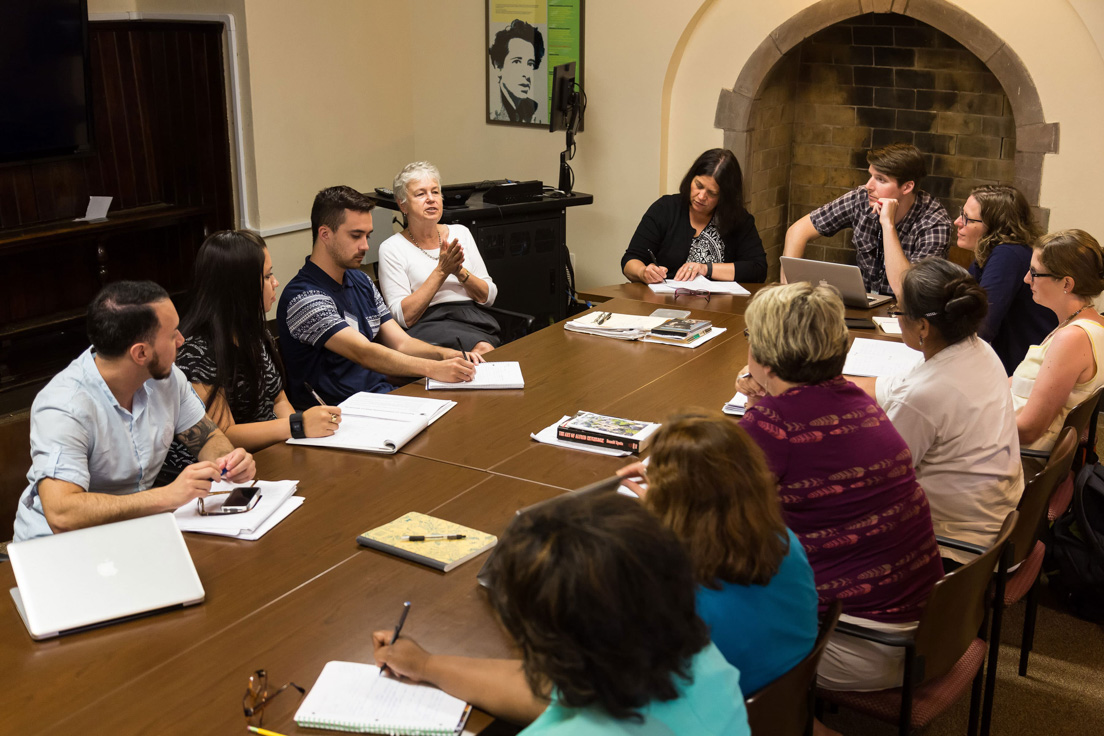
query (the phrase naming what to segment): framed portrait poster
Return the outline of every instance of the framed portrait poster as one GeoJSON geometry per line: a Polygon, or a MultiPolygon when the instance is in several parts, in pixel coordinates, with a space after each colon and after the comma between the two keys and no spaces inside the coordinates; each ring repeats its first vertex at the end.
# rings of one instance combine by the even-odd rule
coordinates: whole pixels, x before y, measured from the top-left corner
{"type": "Polygon", "coordinates": [[[486,94],[488,123],[547,128],[549,121],[552,70],[559,64],[576,61],[576,81],[581,87],[583,78],[583,26],[584,0],[486,0],[487,37],[486,48],[487,81],[486,94]]]}

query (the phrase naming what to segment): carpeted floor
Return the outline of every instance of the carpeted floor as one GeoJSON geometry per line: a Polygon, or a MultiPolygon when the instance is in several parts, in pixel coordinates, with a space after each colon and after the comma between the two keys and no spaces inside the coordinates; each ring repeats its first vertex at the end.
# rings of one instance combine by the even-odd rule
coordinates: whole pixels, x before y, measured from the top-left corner
{"type": "MultiPolygon", "coordinates": [[[[1026,679],[1018,676],[1019,644],[1023,625],[1024,603],[1020,602],[1005,611],[991,734],[995,736],[1095,736],[1104,733],[1104,626],[1080,620],[1060,609],[1044,589],[1038,611],[1035,642],[1026,679]]],[[[824,723],[847,736],[892,736],[897,728],[841,708],[838,713],[825,713],[824,723]]],[[[969,693],[963,699],[922,732],[925,736],[963,736],[967,731],[969,693]]]]}

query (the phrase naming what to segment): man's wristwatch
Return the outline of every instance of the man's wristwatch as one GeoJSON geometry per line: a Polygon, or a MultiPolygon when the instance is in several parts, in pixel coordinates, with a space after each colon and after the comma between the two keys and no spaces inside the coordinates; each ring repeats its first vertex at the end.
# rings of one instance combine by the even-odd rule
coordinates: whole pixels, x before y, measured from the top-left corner
{"type": "Polygon", "coordinates": [[[303,414],[298,412],[290,415],[289,419],[291,436],[295,439],[304,439],[306,436],[303,419],[303,414]]]}

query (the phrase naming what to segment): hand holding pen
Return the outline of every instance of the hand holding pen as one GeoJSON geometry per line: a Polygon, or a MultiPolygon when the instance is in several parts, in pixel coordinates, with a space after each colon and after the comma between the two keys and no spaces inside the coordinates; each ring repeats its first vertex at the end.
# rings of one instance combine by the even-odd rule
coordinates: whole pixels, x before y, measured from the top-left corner
{"type": "Polygon", "coordinates": [[[341,420],[342,411],[340,407],[327,405],[308,382],[304,382],[304,386],[319,405],[308,409],[302,412],[304,431],[307,437],[320,437],[333,435],[338,430],[341,420]]]}
{"type": "MultiPolygon", "coordinates": [[[[411,606],[411,601],[405,601],[400,618],[386,646],[393,647],[398,640],[411,606]]],[[[385,637],[387,632],[376,632],[373,637],[376,645],[376,651],[379,652],[380,646],[383,642],[379,640],[382,633],[385,637]]],[[[379,675],[381,676],[390,669],[385,662],[382,662],[379,675]]],[[[377,653],[377,661],[380,661],[378,655],[377,653]]]]}
{"type": "Polygon", "coordinates": [[[654,253],[649,248],[648,252],[650,259],[650,263],[646,264],[641,273],[641,280],[645,283],[659,283],[663,282],[667,275],[667,268],[658,265],[657,260],[654,253]]]}

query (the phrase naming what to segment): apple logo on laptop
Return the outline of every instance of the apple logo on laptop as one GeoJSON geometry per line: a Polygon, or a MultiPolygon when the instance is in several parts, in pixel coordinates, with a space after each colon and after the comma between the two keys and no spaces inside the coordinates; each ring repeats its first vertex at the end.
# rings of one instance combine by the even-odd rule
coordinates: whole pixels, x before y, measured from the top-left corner
{"type": "Polygon", "coordinates": [[[118,570],[115,564],[112,560],[106,560],[98,564],[96,568],[99,574],[104,577],[110,577],[118,574],[118,570]]]}
{"type": "Polygon", "coordinates": [[[821,286],[829,286],[830,284],[824,279],[820,279],[819,284],[821,286]]]}

